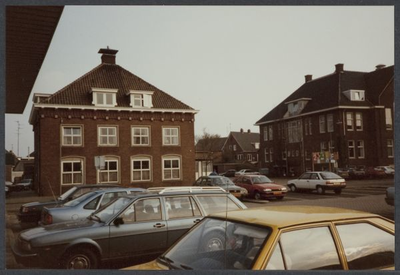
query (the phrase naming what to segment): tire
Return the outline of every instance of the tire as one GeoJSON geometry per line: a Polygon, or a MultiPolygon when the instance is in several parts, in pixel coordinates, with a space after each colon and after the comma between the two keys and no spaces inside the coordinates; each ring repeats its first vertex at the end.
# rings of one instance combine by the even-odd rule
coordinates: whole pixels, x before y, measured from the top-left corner
{"type": "Polygon", "coordinates": [[[321,186],[317,186],[317,188],[316,189],[318,194],[324,194],[325,192],[325,191],[321,186]]]}
{"type": "Polygon", "coordinates": [[[99,261],[97,256],[92,250],[85,248],[78,248],[69,251],[63,256],[63,260],[62,267],[65,269],[97,269],[98,267],[99,261]]]}
{"type": "Polygon", "coordinates": [[[254,195],[254,199],[257,200],[261,200],[261,194],[259,192],[255,192],[254,195]]]}
{"type": "Polygon", "coordinates": [[[340,195],[342,193],[342,189],[335,189],[334,192],[335,194],[340,195]]]}
{"type": "Polygon", "coordinates": [[[297,189],[295,185],[293,184],[289,186],[291,187],[290,188],[291,192],[297,192],[297,189]]]}
{"type": "Polygon", "coordinates": [[[203,252],[207,252],[223,250],[225,249],[225,237],[222,233],[218,232],[212,232],[208,234],[205,239],[206,240],[203,245],[203,252]]]}

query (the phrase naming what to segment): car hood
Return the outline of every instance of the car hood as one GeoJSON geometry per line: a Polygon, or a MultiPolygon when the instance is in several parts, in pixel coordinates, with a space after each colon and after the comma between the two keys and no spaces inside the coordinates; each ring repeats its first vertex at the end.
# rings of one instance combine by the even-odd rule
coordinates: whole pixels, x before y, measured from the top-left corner
{"type": "Polygon", "coordinates": [[[99,226],[104,224],[99,222],[87,219],[87,220],[65,222],[42,226],[30,229],[23,231],[20,235],[22,239],[29,241],[36,238],[46,236],[46,237],[52,234],[59,233],[64,233],[67,231],[85,229],[99,226]]]}
{"type": "Polygon", "coordinates": [[[265,188],[272,189],[280,189],[285,186],[283,186],[278,184],[272,183],[262,183],[258,184],[254,184],[255,187],[257,187],[265,189],[265,188]]]}
{"type": "Polygon", "coordinates": [[[226,190],[231,191],[237,190],[241,190],[241,187],[235,185],[221,186],[223,185],[219,186],[226,190]]]}
{"type": "Polygon", "coordinates": [[[169,269],[165,266],[157,263],[157,260],[153,260],[153,261],[146,263],[138,265],[136,265],[124,268],[123,270],[165,270],[169,269]]]}

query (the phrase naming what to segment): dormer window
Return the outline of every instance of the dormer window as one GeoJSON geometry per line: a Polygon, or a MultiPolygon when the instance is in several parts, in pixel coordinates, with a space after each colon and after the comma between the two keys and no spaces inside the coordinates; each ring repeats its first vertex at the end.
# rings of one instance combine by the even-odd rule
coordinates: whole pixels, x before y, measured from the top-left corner
{"type": "Polygon", "coordinates": [[[138,91],[131,90],[129,93],[131,98],[131,102],[130,106],[134,108],[149,108],[153,107],[152,101],[152,97],[154,92],[150,91],[138,91]]]}
{"type": "Polygon", "coordinates": [[[348,90],[343,92],[344,94],[349,100],[354,101],[365,101],[365,91],[363,90],[348,90]]]}
{"type": "Polygon", "coordinates": [[[288,105],[287,106],[288,110],[285,116],[292,116],[299,115],[311,99],[312,98],[301,98],[299,99],[294,100],[287,102],[284,103],[288,105]]]}
{"type": "Polygon", "coordinates": [[[108,89],[96,88],[92,88],[93,98],[93,102],[92,102],[95,106],[104,107],[114,107],[117,105],[116,102],[116,94],[118,90],[116,89],[108,89]]]}

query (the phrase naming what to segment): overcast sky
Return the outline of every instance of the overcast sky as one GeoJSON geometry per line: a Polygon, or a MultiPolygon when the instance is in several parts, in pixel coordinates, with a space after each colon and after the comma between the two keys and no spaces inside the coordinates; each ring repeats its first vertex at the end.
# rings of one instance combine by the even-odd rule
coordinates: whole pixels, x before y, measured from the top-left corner
{"type": "MultiPolygon", "coordinates": [[[[311,74],[316,78],[333,73],[335,64],[343,62],[345,70],[372,72],[377,64],[394,65],[394,8],[389,6],[298,6],[294,7],[284,6],[186,7],[168,6],[67,6],[64,10],[47,54],[31,94],[36,93],[54,93],[100,64],[99,48],[108,47],[119,50],[116,63],[200,112],[195,117],[195,135],[201,135],[204,128],[208,133],[226,136],[231,131],[248,130],[259,133],[259,128],[253,124],[304,83],[304,75],[311,74]]],[[[22,157],[33,151],[33,130],[28,121],[32,106],[31,97],[22,115],[6,115],[6,149],[17,152],[17,120],[21,125],[19,150],[22,157]]]]}

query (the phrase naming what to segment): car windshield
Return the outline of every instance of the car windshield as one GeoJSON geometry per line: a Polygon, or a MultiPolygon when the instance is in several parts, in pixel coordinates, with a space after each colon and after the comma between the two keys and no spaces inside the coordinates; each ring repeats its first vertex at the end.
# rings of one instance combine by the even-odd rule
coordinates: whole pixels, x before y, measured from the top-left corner
{"type": "Polygon", "coordinates": [[[81,203],[82,202],[87,200],[88,198],[93,197],[97,195],[97,193],[93,192],[88,192],[90,193],[86,193],[68,202],[64,204],[64,206],[68,206],[70,207],[75,206],[81,203]]]}
{"type": "Polygon", "coordinates": [[[66,200],[70,195],[70,194],[74,193],[77,188],[78,187],[74,187],[70,189],[61,195],[58,199],[58,200],[63,201],[61,200],[66,200]]]}
{"type": "Polygon", "coordinates": [[[223,177],[219,177],[221,178],[214,178],[213,182],[218,185],[223,186],[230,185],[234,185],[234,184],[229,178],[223,177]]]}
{"type": "Polygon", "coordinates": [[[268,177],[264,176],[258,176],[256,177],[252,177],[253,183],[255,184],[268,183],[272,183],[272,182],[268,177]]]}
{"type": "Polygon", "coordinates": [[[326,180],[331,179],[343,179],[340,176],[334,173],[330,172],[323,172],[322,174],[321,172],[321,177],[326,180]]]}
{"type": "Polygon", "coordinates": [[[124,197],[120,197],[116,199],[107,204],[100,208],[91,215],[95,217],[100,221],[106,222],[107,221],[113,216],[121,210],[125,208],[131,201],[132,203],[132,199],[124,197]]]}
{"type": "Polygon", "coordinates": [[[263,245],[270,234],[270,229],[265,227],[260,227],[248,224],[244,224],[236,222],[216,219],[212,218],[205,218],[201,223],[188,233],[166,253],[157,259],[172,269],[201,270],[212,270],[229,269],[244,270],[251,269],[263,245]]]}

